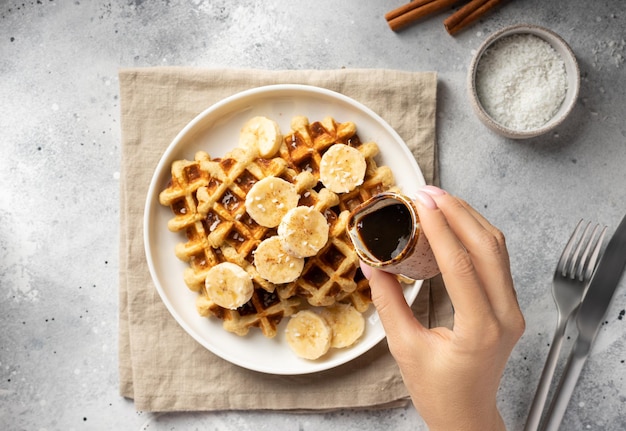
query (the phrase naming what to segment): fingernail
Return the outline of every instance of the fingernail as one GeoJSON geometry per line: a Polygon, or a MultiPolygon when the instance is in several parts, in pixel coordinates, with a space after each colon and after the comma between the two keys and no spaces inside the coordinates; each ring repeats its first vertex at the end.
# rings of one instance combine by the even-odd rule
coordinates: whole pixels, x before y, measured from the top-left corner
{"type": "Polygon", "coordinates": [[[424,206],[429,209],[433,209],[431,210],[437,209],[437,205],[431,195],[427,193],[422,189],[416,193],[416,197],[419,202],[424,206]]]}
{"type": "Polygon", "coordinates": [[[364,262],[360,261],[360,267],[365,277],[365,278],[369,280],[371,276],[372,268],[366,264],[364,262]]]}
{"type": "Polygon", "coordinates": [[[427,185],[423,187],[420,190],[432,196],[439,196],[447,194],[444,190],[438,187],[431,185],[427,185]]]}

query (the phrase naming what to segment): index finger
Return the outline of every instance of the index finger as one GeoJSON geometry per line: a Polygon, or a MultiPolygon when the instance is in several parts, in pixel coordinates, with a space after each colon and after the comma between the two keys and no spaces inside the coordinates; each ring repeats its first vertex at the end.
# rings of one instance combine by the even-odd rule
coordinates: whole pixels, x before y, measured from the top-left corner
{"type": "Polygon", "coordinates": [[[445,194],[435,194],[435,199],[448,224],[453,232],[467,251],[478,278],[496,316],[501,320],[506,320],[507,315],[516,311],[519,307],[513,286],[513,282],[510,270],[509,258],[503,234],[467,203],[461,199],[445,194]]]}
{"type": "MultiPolygon", "coordinates": [[[[488,296],[497,313],[509,313],[513,309],[519,308],[510,269],[510,261],[503,233],[463,200],[458,200],[462,210],[467,212],[474,218],[476,225],[472,231],[461,226],[453,227],[466,247],[472,247],[475,251],[472,255],[473,261],[478,271],[478,275],[482,280],[488,296]]],[[[454,217],[450,221],[451,225],[460,218],[454,217]]]]}
{"type": "Polygon", "coordinates": [[[495,318],[494,312],[486,292],[482,286],[482,281],[478,276],[471,257],[468,251],[450,225],[444,214],[431,197],[423,192],[418,192],[417,206],[420,223],[426,236],[429,240],[430,245],[439,267],[451,301],[455,309],[455,321],[468,321],[478,324],[488,318],[495,318]]]}

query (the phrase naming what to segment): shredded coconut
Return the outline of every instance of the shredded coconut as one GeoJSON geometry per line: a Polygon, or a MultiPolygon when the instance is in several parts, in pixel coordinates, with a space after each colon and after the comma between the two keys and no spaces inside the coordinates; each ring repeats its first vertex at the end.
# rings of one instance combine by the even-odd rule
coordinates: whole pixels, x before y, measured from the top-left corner
{"type": "Polygon", "coordinates": [[[560,107],[565,97],[567,86],[565,66],[559,55],[549,43],[536,36],[528,34],[515,34],[504,38],[496,42],[485,51],[477,67],[476,80],[477,93],[483,107],[492,118],[503,126],[516,130],[531,130],[542,126],[552,118],[560,107]]]}
{"type": "Polygon", "coordinates": [[[229,191],[228,191],[223,195],[222,199],[222,203],[223,205],[227,205],[232,202],[232,201],[234,198],[233,194],[229,191]]]}
{"type": "Polygon", "coordinates": [[[212,232],[216,229],[220,222],[220,220],[215,220],[211,225],[209,228],[209,231],[212,232]]]}

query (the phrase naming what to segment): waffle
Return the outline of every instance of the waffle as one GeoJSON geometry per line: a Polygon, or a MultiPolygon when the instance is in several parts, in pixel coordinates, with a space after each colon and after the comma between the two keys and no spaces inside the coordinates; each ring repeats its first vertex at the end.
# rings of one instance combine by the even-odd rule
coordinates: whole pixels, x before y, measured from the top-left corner
{"type": "Polygon", "coordinates": [[[367,166],[364,183],[351,192],[338,194],[340,201],[337,212],[346,210],[350,211],[373,196],[384,191],[397,191],[392,171],[388,166],[377,166],[374,158],[380,152],[377,144],[373,142],[363,143],[357,134],[355,125],[351,122],[343,123],[338,123],[330,116],[319,122],[310,123],[306,117],[299,116],[293,118],[291,124],[292,132],[285,137],[285,145],[281,147],[280,156],[288,162],[289,166],[297,172],[306,171],[312,172],[319,181],[320,175],[320,164],[323,153],[334,143],[342,143],[358,149],[365,157],[367,166]]]}
{"type": "Polygon", "coordinates": [[[250,301],[236,310],[225,309],[216,305],[205,295],[199,295],[196,300],[196,308],[200,315],[207,317],[216,317],[223,320],[223,327],[228,331],[241,336],[246,336],[251,328],[258,327],[267,338],[273,338],[277,332],[277,328],[283,317],[291,315],[298,311],[301,301],[297,298],[280,298],[276,292],[269,292],[263,289],[256,288],[250,301]]]}
{"type": "Polygon", "coordinates": [[[275,294],[275,286],[260,277],[253,265],[253,253],[257,245],[264,239],[275,234],[275,229],[269,229],[254,222],[246,212],[244,204],[246,194],[255,182],[269,176],[281,177],[295,184],[299,193],[304,193],[317,183],[310,173],[295,174],[281,158],[267,159],[258,158],[251,152],[238,147],[222,158],[213,159],[205,152],[197,152],[193,161],[180,160],[172,163],[171,180],[159,197],[160,203],[173,209],[174,217],[168,221],[168,228],[174,232],[185,231],[187,241],[177,244],[175,251],[176,256],[190,265],[184,272],[184,281],[191,290],[201,292],[196,305],[200,314],[206,316],[212,315],[223,320],[225,329],[244,336],[250,327],[259,327],[264,335],[271,338],[276,334],[276,328],[282,317],[293,314],[300,302],[297,298],[282,298],[275,294]],[[255,293],[249,303],[237,310],[227,310],[211,302],[204,292],[206,274],[211,267],[226,261],[234,263],[245,269],[252,277],[255,293]]]}
{"type": "Polygon", "coordinates": [[[367,164],[366,174],[363,183],[351,192],[338,194],[338,204],[325,213],[331,227],[328,244],[315,256],[307,261],[301,277],[289,285],[279,287],[279,294],[283,297],[299,296],[305,298],[312,306],[328,306],[337,301],[352,303],[358,311],[365,312],[371,303],[369,285],[359,269],[359,259],[349,238],[346,229],[349,212],[358,205],[380,192],[394,189],[394,179],[390,168],[386,166],[378,167],[374,159],[378,152],[378,145],[372,142],[363,144],[356,133],[356,126],[352,123],[338,123],[330,116],[319,122],[310,123],[306,117],[299,116],[293,118],[291,124],[292,132],[285,137],[285,145],[281,146],[280,155],[294,171],[309,171],[319,180],[321,159],[325,151],[334,143],[342,143],[358,149],[365,157],[367,164]]]}
{"type": "Polygon", "coordinates": [[[346,231],[349,210],[376,194],[394,187],[393,175],[388,167],[377,167],[374,157],[379,153],[376,143],[364,143],[359,140],[354,123],[338,123],[330,116],[319,122],[310,123],[306,117],[293,117],[291,126],[292,130],[286,135],[277,155],[272,158],[261,158],[249,148],[236,147],[222,158],[211,158],[206,152],[198,152],[192,161],[180,160],[173,163],[171,169],[172,179],[159,196],[160,203],[171,208],[174,216],[168,221],[168,228],[173,232],[184,232],[187,240],[176,245],[175,255],[189,265],[184,272],[184,281],[191,290],[200,292],[195,306],[201,315],[217,317],[222,320],[225,329],[239,335],[246,335],[252,327],[258,327],[266,337],[273,337],[282,318],[293,314],[304,306],[329,306],[339,301],[353,304],[361,312],[366,311],[371,301],[368,284],[359,269],[359,260],[346,231]],[[301,277],[290,283],[275,285],[261,278],[254,267],[254,250],[261,241],[276,234],[276,229],[260,226],[247,213],[245,207],[246,194],[257,181],[268,176],[279,177],[294,184],[300,196],[299,205],[311,206],[323,213],[329,224],[329,241],[315,256],[306,258],[301,277]],[[334,143],[343,143],[358,149],[365,157],[367,164],[366,174],[362,185],[347,193],[336,194],[325,188],[319,181],[320,162],[325,151],[334,143]],[[224,261],[235,263],[245,269],[253,279],[254,293],[250,302],[235,310],[225,309],[214,304],[207,296],[204,287],[207,270],[224,261]]]}
{"type": "Polygon", "coordinates": [[[177,244],[175,251],[176,256],[191,266],[185,270],[184,279],[190,290],[199,291],[203,288],[207,270],[221,262],[228,261],[241,266],[253,275],[254,282],[271,293],[276,287],[259,277],[252,265],[254,248],[264,239],[274,234],[275,230],[260,226],[246,213],[244,203],[246,194],[255,182],[267,176],[282,177],[295,184],[298,192],[303,193],[316,184],[315,178],[308,173],[297,174],[288,168],[285,162],[279,158],[269,159],[254,158],[254,154],[237,147],[224,157],[213,159],[205,152],[198,152],[193,162],[183,160],[172,163],[172,179],[167,188],[160,193],[160,203],[171,207],[175,215],[168,223],[168,228],[174,232],[185,230],[187,242],[177,244]]]}
{"type": "Polygon", "coordinates": [[[341,212],[338,216],[332,208],[323,212],[330,224],[329,238],[328,242],[317,254],[306,261],[302,274],[298,279],[291,283],[277,287],[280,297],[287,298],[295,296],[306,298],[307,302],[313,306],[328,306],[336,303],[338,295],[351,293],[355,291],[357,286],[355,279],[356,271],[359,266],[359,260],[346,231],[349,212],[341,212]]]}

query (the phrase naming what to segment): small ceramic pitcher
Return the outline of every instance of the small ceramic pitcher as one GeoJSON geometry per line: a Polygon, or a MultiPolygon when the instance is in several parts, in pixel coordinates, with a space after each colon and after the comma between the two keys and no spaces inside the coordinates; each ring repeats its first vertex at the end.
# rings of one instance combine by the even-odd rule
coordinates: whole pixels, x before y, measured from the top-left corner
{"type": "Polygon", "coordinates": [[[420,229],[419,219],[415,205],[412,200],[401,194],[393,192],[384,192],[373,197],[353,209],[348,220],[347,230],[360,259],[369,266],[416,280],[428,279],[436,275],[440,272],[430,246],[427,239],[420,229]]]}

